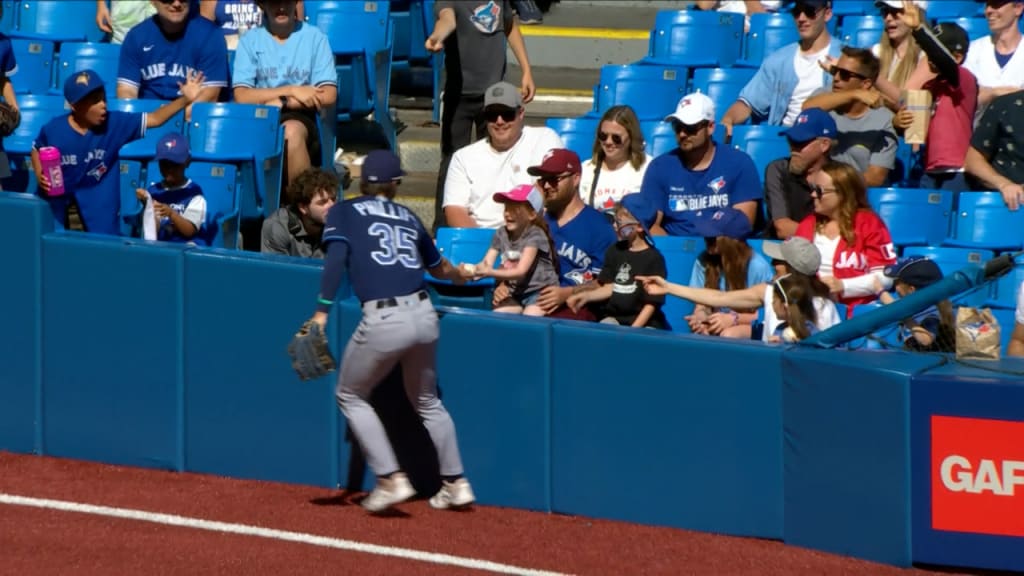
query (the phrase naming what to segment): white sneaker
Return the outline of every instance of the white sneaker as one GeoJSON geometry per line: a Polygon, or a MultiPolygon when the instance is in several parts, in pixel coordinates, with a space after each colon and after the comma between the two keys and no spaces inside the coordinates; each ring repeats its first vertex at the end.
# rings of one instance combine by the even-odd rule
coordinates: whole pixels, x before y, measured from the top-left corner
{"type": "Polygon", "coordinates": [[[374,490],[362,501],[362,505],[367,511],[374,513],[383,511],[414,496],[416,492],[404,473],[395,473],[389,479],[379,478],[374,490]]]}
{"type": "Polygon", "coordinates": [[[468,506],[475,501],[475,496],[468,481],[464,478],[460,478],[453,482],[442,481],[442,487],[439,492],[429,499],[429,503],[433,508],[438,509],[460,508],[468,506]]]}

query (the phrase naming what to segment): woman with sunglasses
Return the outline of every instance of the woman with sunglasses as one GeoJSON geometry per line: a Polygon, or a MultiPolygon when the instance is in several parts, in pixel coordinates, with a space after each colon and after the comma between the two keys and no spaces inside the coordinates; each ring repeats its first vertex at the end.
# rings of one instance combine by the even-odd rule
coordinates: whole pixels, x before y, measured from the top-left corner
{"type": "Polygon", "coordinates": [[[602,211],[609,211],[626,195],[640,191],[644,175],[652,157],[646,154],[639,120],[632,108],[626,105],[610,107],[601,118],[593,147],[593,156],[583,163],[579,191],[584,203],[602,211]]]}
{"type": "Polygon", "coordinates": [[[796,235],[812,242],[821,251],[821,264],[818,275],[829,288],[833,298],[848,306],[848,311],[852,312],[854,305],[871,302],[877,298],[876,284],[880,283],[888,289],[892,281],[884,276],[884,268],[897,260],[888,227],[868,204],[865,184],[862,176],[850,165],[830,160],[817,172],[808,177],[814,201],[814,213],[806,217],[797,228],[796,235]]]}
{"type": "MultiPolygon", "coordinates": [[[[904,9],[902,0],[877,0],[875,4],[879,9],[884,22],[885,28],[879,42],[872,47],[872,53],[879,59],[880,69],[875,85],[885,98],[886,104],[893,111],[897,110],[901,92],[906,89],[919,89],[922,82],[918,80],[911,82],[912,76],[920,77],[921,73],[913,74],[921,67],[927,67],[925,56],[920,46],[914,38],[911,30],[901,19],[904,9]]],[[[921,10],[922,17],[925,18],[923,2],[914,2],[921,10]]]]}

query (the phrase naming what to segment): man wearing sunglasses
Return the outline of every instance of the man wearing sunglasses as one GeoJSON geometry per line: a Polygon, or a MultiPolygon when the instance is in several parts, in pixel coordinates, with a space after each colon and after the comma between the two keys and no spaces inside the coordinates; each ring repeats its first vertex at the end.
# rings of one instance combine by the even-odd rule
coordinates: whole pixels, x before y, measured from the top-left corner
{"type": "Polygon", "coordinates": [[[118,99],[155,99],[169,101],[178,98],[178,83],[184,83],[189,73],[198,71],[204,74],[203,89],[197,101],[216,102],[228,84],[228,56],[223,34],[209,19],[192,17],[189,0],[160,0],[152,2],[156,9],[156,15],[139,23],[126,34],[120,53],[116,94],[118,99]]]}
{"type": "Polygon", "coordinates": [[[1020,29],[1020,20],[1024,11],[1024,0],[987,0],[985,4],[984,14],[991,34],[971,41],[964,67],[975,75],[979,83],[978,108],[976,118],[980,118],[987,106],[997,97],[1024,89],[1024,54],[1018,54],[1022,36],[1020,29]]]}
{"type": "Polygon", "coordinates": [[[832,17],[831,0],[797,0],[791,12],[800,38],[798,42],[783,47],[766,57],[757,73],[741,92],[739,98],[727,111],[721,121],[730,139],[733,126],[747,121],[751,116],[769,124],[790,126],[800,113],[803,101],[817,90],[830,87],[832,78],[823,71],[819,63],[826,58],[839,56],[840,42],[828,33],[827,24],[832,17]]]}
{"type": "Polygon", "coordinates": [[[675,112],[663,119],[674,126],[679,147],[652,160],[645,174],[640,190],[659,211],[650,232],[655,235],[695,236],[695,214],[707,209],[732,207],[743,213],[753,226],[763,191],[757,170],[752,159],[743,151],[728,145],[717,146],[713,139],[715,111],[714,104],[708,96],[695,92],[681,99],[675,112]]]}
{"type": "Polygon", "coordinates": [[[489,87],[485,92],[483,114],[488,137],[455,151],[446,174],[443,195],[443,218],[449,227],[469,227],[496,228],[504,223],[504,207],[493,200],[494,191],[509,190],[519,185],[534,183],[527,171],[528,166],[538,164],[549,150],[564,147],[560,136],[548,127],[524,126],[525,111],[521,94],[517,87],[506,82],[499,82],[489,87]]]}
{"type": "Polygon", "coordinates": [[[818,171],[829,159],[835,144],[837,135],[837,126],[832,116],[819,108],[808,108],[803,111],[793,126],[781,133],[787,138],[791,152],[790,157],[772,161],[766,168],[764,186],[769,225],[765,234],[770,238],[784,240],[793,237],[800,222],[813,212],[812,189],[806,178],[818,171]]]}
{"type": "Polygon", "coordinates": [[[805,111],[810,108],[819,108],[830,113],[836,124],[838,145],[832,153],[833,159],[856,167],[864,176],[868,187],[880,187],[886,184],[890,170],[894,167],[898,142],[892,123],[893,113],[883,106],[883,96],[876,90],[874,84],[878,77],[880,66],[878,58],[868,49],[847,46],[842,49],[842,57],[829,67],[834,80],[831,92],[823,90],[806,100],[803,105],[805,111]]]}

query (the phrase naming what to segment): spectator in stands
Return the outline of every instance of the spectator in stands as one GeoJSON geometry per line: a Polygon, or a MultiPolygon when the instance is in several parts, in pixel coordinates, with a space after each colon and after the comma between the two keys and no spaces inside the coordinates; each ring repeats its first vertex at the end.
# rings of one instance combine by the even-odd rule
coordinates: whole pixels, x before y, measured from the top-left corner
{"type": "Polygon", "coordinates": [[[1015,315],[1015,325],[1006,352],[1007,356],[1024,357],[1024,282],[1018,288],[1015,315]]]}
{"type": "Polygon", "coordinates": [[[981,182],[981,186],[971,186],[977,189],[983,186],[1000,192],[1008,208],[1016,212],[1024,200],[1024,129],[1024,94],[1012,93],[995,98],[982,116],[974,132],[964,165],[969,175],[981,182]]]}
{"type": "Polygon", "coordinates": [[[768,343],[791,343],[800,341],[819,331],[814,289],[809,278],[799,274],[786,274],[771,282],[773,296],[771,308],[780,322],[768,338],[768,343]]]}
{"type": "MultiPolygon", "coordinates": [[[[564,305],[571,295],[598,287],[596,281],[602,269],[604,255],[616,239],[616,233],[604,215],[584,203],[579,195],[580,163],[578,155],[570,150],[559,148],[550,151],[539,164],[528,168],[529,174],[537,177],[537,186],[544,195],[545,218],[559,257],[558,269],[560,280],[558,287],[543,288],[537,302],[550,316],[595,321],[596,315],[587,306],[576,312],[564,305]]],[[[494,295],[496,301],[500,301],[508,293],[506,285],[502,284],[496,287],[494,295]]]]}
{"type": "MultiPolygon", "coordinates": [[[[485,132],[493,138],[493,132],[483,113],[487,105],[486,93],[506,76],[507,48],[511,49],[522,71],[519,90],[522,104],[531,102],[535,93],[535,86],[525,44],[510,0],[437,0],[434,5],[436,20],[433,31],[425,42],[426,50],[437,53],[443,50],[446,75],[443,97],[441,125],[441,162],[439,167],[435,209],[435,227],[440,226],[449,215],[443,199],[448,193],[447,173],[454,154],[482,137],[485,132]]],[[[485,192],[487,201],[493,192],[510,189],[520,181],[504,183],[485,192]]],[[[531,158],[526,165],[535,163],[539,158],[531,158]]],[[[460,226],[449,221],[448,226],[460,226]]]]}
{"type": "Polygon", "coordinates": [[[606,302],[601,319],[602,323],[661,329],[671,329],[661,308],[665,297],[648,295],[636,276],[666,276],[667,272],[665,260],[650,238],[648,231],[655,214],[653,208],[642,194],[634,193],[625,196],[614,208],[614,224],[618,239],[604,254],[604,264],[597,280],[601,287],[571,295],[567,302],[570,309],[578,313],[587,303],[606,302]]]}
{"type": "Polygon", "coordinates": [[[867,201],[866,189],[862,176],[849,164],[830,161],[809,178],[813,193],[815,213],[803,219],[795,234],[814,243],[822,253],[819,275],[838,301],[848,305],[851,313],[854,305],[870,302],[877,298],[876,281],[887,288],[891,283],[883,274],[884,267],[895,262],[895,252],[889,232],[885,224],[871,208],[867,201]]]}
{"type": "Polygon", "coordinates": [[[114,44],[121,44],[127,33],[130,29],[156,13],[154,3],[150,2],[134,0],[97,0],[96,23],[100,30],[111,35],[110,42],[114,44]]]}
{"type": "MultiPolygon", "coordinates": [[[[340,184],[337,174],[317,168],[309,168],[297,176],[289,186],[290,205],[279,209],[264,220],[262,225],[261,246],[261,253],[278,254],[308,258],[324,258],[324,248],[321,238],[327,212],[336,203],[340,184]]],[[[371,171],[377,170],[372,166],[368,166],[371,171]]]]}
{"type": "MultiPolygon", "coordinates": [[[[933,114],[925,140],[924,174],[921,183],[922,188],[941,189],[957,192],[968,188],[964,173],[964,164],[972,133],[978,94],[977,83],[973,74],[961,65],[968,51],[968,37],[965,31],[955,23],[940,23],[932,30],[926,26],[919,9],[908,1],[901,18],[912,31],[915,38],[927,56],[931,77],[921,88],[931,92],[933,99],[933,114]]],[[[901,132],[912,124],[913,113],[903,106],[893,120],[894,127],[901,132]]]]}
{"type": "Polygon", "coordinates": [[[849,163],[863,173],[868,187],[880,187],[886,184],[890,170],[894,168],[897,148],[897,136],[892,125],[893,112],[882,107],[883,97],[873,86],[879,74],[879,61],[868,49],[849,47],[844,47],[840,58],[829,68],[834,80],[831,91],[821,91],[807,99],[803,104],[803,109],[818,108],[829,112],[836,124],[838,145],[832,150],[831,156],[833,160],[849,163]]]}
{"type": "Polygon", "coordinates": [[[321,109],[330,109],[337,100],[337,74],[334,64],[334,56],[325,34],[314,26],[299,21],[296,16],[296,0],[260,0],[258,4],[264,15],[265,25],[243,36],[236,52],[232,82],[235,101],[240,103],[272,105],[281,107],[280,120],[284,128],[287,165],[287,180],[289,184],[300,174],[311,166],[321,166],[321,148],[317,117],[321,109]]]}
{"type": "MultiPolygon", "coordinates": [[[[19,109],[14,85],[9,78],[17,73],[18,67],[10,38],[0,31],[0,93],[5,103],[12,107],[15,111],[19,109]]],[[[0,179],[9,177],[11,174],[9,162],[4,148],[2,139],[0,139],[0,179]]],[[[0,17],[3,13],[3,8],[0,4],[0,17]]]]}
{"type": "Polygon", "coordinates": [[[695,0],[691,7],[697,10],[727,12],[741,14],[745,15],[745,31],[749,32],[750,15],[758,13],[774,12],[778,11],[782,4],[782,0],[695,0]]]}
{"type": "MultiPolygon", "coordinates": [[[[696,220],[696,235],[705,237],[706,250],[699,255],[693,266],[689,286],[697,288],[706,288],[722,290],[738,290],[770,281],[775,272],[767,261],[750,247],[745,240],[752,232],[749,221],[736,209],[724,208],[723,209],[702,211],[696,220]]],[[[693,333],[750,339],[751,326],[758,316],[755,309],[719,308],[697,305],[692,315],[685,317],[693,333]]]]}
{"type": "Polygon", "coordinates": [[[197,101],[218,101],[229,80],[227,47],[212,22],[202,18],[190,18],[189,2],[182,0],[152,2],[156,9],[156,15],[139,23],[126,34],[120,52],[117,85],[117,99],[147,99],[174,100],[178,95],[178,85],[186,80],[189,73],[200,71],[205,79],[202,92],[197,101]]]}
{"type": "Polygon", "coordinates": [[[996,97],[1024,89],[1024,54],[1017,58],[1017,51],[1021,41],[1020,19],[1024,10],[1024,0],[986,0],[984,13],[990,30],[990,35],[979,38],[971,42],[967,57],[963,64],[976,78],[979,87],[978,102],[978,118],[996,97]]]}
{"type": "Polygon", "coordinates": [[[791,126],[799,114],[804,100],[820,88],[830,88],[831,78],[821,70],[820,62],[829,57],[839,57],[840,42],[828,33],[827,24],[832,17],[831,0],[797,0],[791,11],[800,36],[800,41],[784,47],[767,56],[756,74],[741,92],[739,98],[726,112],[721,121],[729,138],[732,133],[732,126],[746,122],[752,116],[757,120],[776,125],[791,126]]]}
{"type": "MultiPolygon", "coordinates": [[[[900,17],[903,11],[903,0],[879,0],[875,2],[879,8],[885,24],[885,29],[880,41],[872,47],[872,52],[879,60],[879,74],[874,84],[885,97],[887,106],[894,111],[898,108],[901,91],[909,87],[916,88],[916,86],[908,86],[909,81],[923,59],[924,55],[909,29],[900,17]]],[[[919,2],[915,2],[922,10],[922,17],[926,17],[923,13],[923,5],[919,2]]]]}
{"type": "Polygon", "coordinates": [[[593,156],[583,163],[580,187],[580,194],[586,204],[603,211],[610,210],[626,195],[640,191],[645,172],[652,158],[646,154],[644,139],[638,118],[632,108],[627,105],[618,105],[608,109],[601,118],[593,147],[593,156]]]}
{"type": "Polygon", "coordinates": [[[766,168],[764,185],[768,226],[766,233],[767,237],[777,239],[787,239],[793,236],[800,221],[812,214],[814,209],[811,186],[807,181],[808,176],[819,170],[829,158],[837,137],[836,123],[833,117],[818,108],[809,108],[802,111],[793,126],[781,133],[786,136],[791,152],[789,158],[781,158],[770,163],[766,168]]]}
{"type": "MultiPolygon", "coordinates": [[[[263,23],[264,12],[258,6],[258,0],[200,0],[200,11],[202,16],[213,23],[222,30],[229,50],[235,50],[238,44],[239,38],[249,30],[261,27],[263,23]]],[[[297,0],[296,9],[296,17],[299,22],[304,21],[303,0],[297,0]]]]}
{"type": "Polygon", "coordinates": [[[207,212],[207,203],[200,186],[186,176],[186,170],[190,162],[189,145],[183,134],[172,132],[163,136],[157,143],[154,158],[158,163],[162,181],[151,185],[148,189],[136,188],[136,197],[143,205],[143,235],[144,239],[184,243],[209,244],[203,235],[207,212]]]}
{"type": "MultiPolygon", "coordinates": [[[[906,350],[926,352],[955,352],[955,325],[953,305],[950,300],[944,299],[925,310],[901,322],[899,336],[906,350]]],[[[943,275],[938,265],[933,261],[923,256],[914,256],[899,260],[894,264],[886,267],[884,273],[886,277],[893,279],[895,292],[902,298],[942,280],[943,275]]],[[[896,300],[880,284],[876,284],[880,303],[887,305],[892,303],[896,300]]]]}
{"type": "Polygon", "coordinates": [[[652,160],[643,179],[641,190],[658,210],[656,222],[652,229],[652,235],[694,236],[694,217],[698,211],[732,207],[742,212],[753,226],[763,193],[759,176],[753,161],[746,153],[731,146],[717,146],[713,139],[715,110],[712,100],[704,94],[694,93],[681,98],[675,112],[664,119],[671,122],[676,133],[679,147],[652,160]]]}
{"type": "Polygon", "coordinates": [[[58,229],[65,228],[69,203],[77,204],[84,231],[119,235],[118,215],[120,209],[119,172],[119,151],[127,143],[142,138],[147,128],[160,126],[200,96],[203,84],[202,73],[189,72],[185,83],[178,85],[182,96],[149,113],[130,113],[108,110],[103,79],[94,70],[83,70],[68,77],[64,83],[63,94],[71,109],[70,113],[56,116],[42,127],[32,146],[31,157],[40,193],[49,203],[58,229]],[[64,195],[50,197],[50,181],[42,171],[39,155],[39,148],[54,146],[60,151],[64,195]]]}
{"type": "MultiPolygon", "coordinates": [[[[539,164],[549,151],[563,146],[561,139],[551,128],[525,126],[523,100],[518,88],[506,82],[499,82],[486,89],[483,116],[486,122],[488,137],[459,149],[452,157],[445,182],[443,204],[447,225],[453,227],[469,227],[496,228],[504,222],[502,205],[493,201],[495,191],[509,190],[520,184],[533,184],[532,179],[526,170],[529,166],[539,164]]],[[[579,165],[573,169],[579,175],[579,165]]]]}
{"type": "MultiPolygon", "coordinates": [[[[750,309],[762,306],[765,320],[750,334],[753,339],[767,341],[775,332],[780,322],[773,309],[773,286],[768,283],[762,283],[742,289],[724,292],[716,289],[690,287],[667,282],[663,277],[639,277],[649,294],[670,294],[704,306],[719,308],[750,309]]],[[[765,254],[781,263],[781,269],[776,272],[779,277],[786,274],[806,276],[812,289],[818,329],[825,330],[841,321],[835,305],[829,297],[829,289],[818,279],[817,274],[821,261],[821,253],[812,243],[803,238],[794,237],[782,243],[768,242],[764,244],[765,254]]]]}

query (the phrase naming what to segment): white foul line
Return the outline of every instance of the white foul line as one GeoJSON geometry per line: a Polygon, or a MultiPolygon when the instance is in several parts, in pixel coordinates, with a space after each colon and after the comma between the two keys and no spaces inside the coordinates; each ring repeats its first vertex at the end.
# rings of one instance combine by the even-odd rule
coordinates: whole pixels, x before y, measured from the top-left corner
{"type": "Polygon", "coordinates": [[[0,504],[4,504],[87,514],[148,522],[158,524],[224,533],[258,537],[369,554],[499,573],[529,576],[567,576],[560,573],[519,567],[483,560],[395,547],[371,544],[298,532],[271,529],[248,525],[213,521],[174,515],[56,500],[36,498],[0,493],[0,504]]]}

